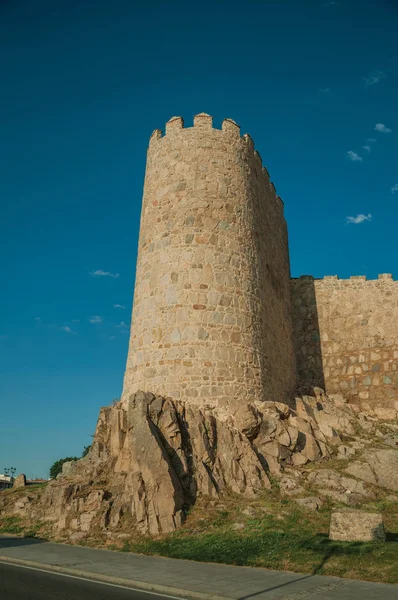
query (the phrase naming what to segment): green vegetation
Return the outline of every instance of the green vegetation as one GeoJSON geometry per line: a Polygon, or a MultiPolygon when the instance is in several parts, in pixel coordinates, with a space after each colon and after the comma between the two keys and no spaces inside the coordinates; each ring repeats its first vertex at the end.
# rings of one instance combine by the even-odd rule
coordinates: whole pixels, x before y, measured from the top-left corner
{"type": "Polygon", "coordinates": [[[174,558],[276,569],[393,583],[398,583],[398,516],[395,506],[383,503],[372,508],[383,511],[388,535],[388,543],[333,542],[328,539],[328,531],[331,509],[327,507],[318,512],[303,511],[294,501],[286,500],[253,505],[249,516],[245,516],[243,507],[240,499],[241,510],[232,501],[229,506],[211,509],[203,503],[202,508],[196,506],[188,517],[186,524],[176,533],[154,539],[145,539],[129,543],[125,542],[122,550],[151,555],[159,555],[174,558]]]}
{"type": "MultiPolygon", "coordinates": [[[[79,457],[65,457],[67,458],[60,459],[54,462],[49,471],[50,476],[51,480],[56,478],[58,474],[62,472],[62,467],[65,462],[74,461],[79,460],[79,457]]],[[[81,458],[84,458],[88,453],[90,451],[91,445],[87,445],[89,446],[84,446],[81,456],[81,458]]]]}
{"type": "Polygon", "coordinates": [[[91,445],[87,445],[89,446],[84,446],[82,453],[82,457],[83,459],[86,455],[87,457],[88,452],[90,451],[91,445]]]}
{"type": "Polygon", "coordinates": [[[23,533],[24,528],[21,524],[21,519],[18,517],[11,516],[9,517],[0,517],[0,535],[5,533],[18,535],[23,533]]]}
{"type": "Polygon", "coordinates": [[[4,474],[9,477],[14,478],[16,472],[16,468],[14,467],[5,467],[4,470],[4,474]]]}
{"type": "Polygon", "coordinates": [[[10,516],[8,517],[0,517],[0,534],[11,534],[27,538],[37,538],[46,539],[46,535],[47,525],[44,523],[39,521],[33,524],[26,523],[25,520],[17,516],[10,516]]]}
{"type": "Polygon", "coordinates": [[[62,472],[62,467],[65,462],[73,461],[78,460],[78,457],[65,457],[67,458],[59,459],[60,460],[54,462],[52,466],[50,467],[49,474],[51,479],[55,479],[56,478],[58,474],[62,472]]]}

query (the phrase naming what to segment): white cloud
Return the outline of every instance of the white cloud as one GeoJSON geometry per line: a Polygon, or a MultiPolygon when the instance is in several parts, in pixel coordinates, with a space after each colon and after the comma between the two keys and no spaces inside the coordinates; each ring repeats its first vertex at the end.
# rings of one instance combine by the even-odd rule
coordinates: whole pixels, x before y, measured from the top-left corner
{"type": "Polygon", "coordinates": [[[351,150],[347,152],[347,155],[350,160],[354,162],[359,162],[363,160],[363,159],[361,156],[351,150]]]}
{"type": "Polygon", "coordinates": [[[371,213],[367,214],[369,215],[359,214],[355,217],[349,216],[345,217],[348,224],[352,223],[353,224],[359,224],[366,221],[371,221],[372,217],[371,213]]]}
{"type": "Polygon", "coordinates": [[[91,318],[90,316],[89,322],[93,324],[101,324],[103,320],[104,319],[100,316],[92,316],[91,318]]]}
{"type": "Polygon", "coordinates": [[[79,323],[80,321],[80,319],[73,319],[72,322],[75,323],[79,323]]]}
{"type": "Polygon", "coordinates": [[[377,123],[374,128],[375,131],[386,133],[391,133],[392,131],[391,129],[386,127],[385,125],[381,123],[377,123]]]}
{"type": "Polygon", "coordinates": [[[382,71],[379,71],[371,73],[365,77],[361,77],[365,83],[365,87],[369,87],[373,85],[378,84],[381,80],[385,78],[386,76],[382,71]]]}
{"type": "Polygon", "coordinates": [[[376,143],[377,140],[374,138],[368,138],[365,140],[369,143],[376,143]]]}
{"type": "Polygon", "coordinates": [[[61,330],[69,334],[74,335],[77,333],[71,329],[71,328],[67,326],[63,326],[62,328],[61,326],[61,330]]]}
{"type": "Polygon", "coordinates": [[[41,318],[40,317],[36,317],[33,319],[37,322],[41,322],[41,318]]]}
{"type": "Polygon", "coordinates": [[[127,325],[124,321],[122,321],[115,327],[119,328],[121,334],[125,334],[128,333],[129,329],[128,323],[127,325]]]}
{"type": "Polygon", "coordinates": [[[114,273],[107,271],[101,270],[103,269],[98,269],[98,270],[90,272],[90,275],[94,277],[106,277],[117,278],[120,276],[119,273],[114,273]]]}
{"type": "Polygon", "coordinates": [[[321,88],[317,91],[319,91],[319,93],[324,93],[322,94],[328,93],[332,90],[329,88],[321,88]]]}
{"type": "Polygon", "coordinates": [[[113,307],[116,308],[125,309],[125,306],[120,304],[114,304],[113,307]]]}
{"type": "Polygon", "coordinates": [[[398,192],[398,183],[396,183],[391,189],[391,191],[393,194],[397,192],[398,192]]]}
{"type": "Polygon", "coordinates": [[[367,145],[363,146],[363,148],[364,149],[368,152],[371,152],[371,147],[370,145],[367,145]]]}

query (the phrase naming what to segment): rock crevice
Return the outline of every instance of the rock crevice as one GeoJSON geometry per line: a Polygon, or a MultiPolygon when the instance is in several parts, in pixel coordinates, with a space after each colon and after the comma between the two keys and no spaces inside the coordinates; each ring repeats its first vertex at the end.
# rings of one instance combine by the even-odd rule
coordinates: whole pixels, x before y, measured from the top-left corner
{"type": "MultiPolygon", "coordinates": [[[[131,395],[128,402],[101,408],[92,445],[87,456],[77,461],[64,464],[62,474],[48,484],[39,501],[14,507],[17,513],[49,522],[54,533],[72,535],[75,540],[94,530],[114,532],[130,530],[143,534],[155,535],[173,531],[182,524],[188,511],[195,503],[198,496],[218,497],[225,493],[233,493],[250,499],[271,488],[271,481],[278,480],[281,494],[300,496],[305,491],[303,486],[315,488],[320,495],[336,501],[351,504],[375,497],[372,487],[380,486],[397,492],[398,488],[388,466],[398,461],[398,451],[388,446],[369,452],[369,435],[376,431],[377,423],[374,418],[358,413],[358,407],[345,403],[341,396],[328,397],[316,390],[317,397],[306,396],[296,399],[295,409],[277,402],[238,404],[226,412],[214,407],[192,405],[140,391],[131,395]],[[344,475],[324,467],[323,462],[332,456],[345,461],[348,455],[356,460],[348,467],[344,466],[344,475]],[[318,463],[319,467],[308,474],[306,465],[318,463]],[[362,463],[356,456],[363,450],[362,463]]],[[[314,506],[321,505],[318,498],[314,506]]]]}

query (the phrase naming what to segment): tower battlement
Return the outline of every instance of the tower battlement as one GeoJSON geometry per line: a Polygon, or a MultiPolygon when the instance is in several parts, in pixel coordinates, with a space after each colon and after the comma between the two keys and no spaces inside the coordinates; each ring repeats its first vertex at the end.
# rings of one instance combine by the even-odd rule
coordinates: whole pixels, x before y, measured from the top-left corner
{"type": "Polygon", "coordinates": [[[269,186],[275,202],[278,207],[283,211],[284,204],[281,198],[277,195],[275,187],[271,180],[267,169],[262,163],[262,159],[260,153],[255,148],[254,142],[250,135],[246,133],[241,136],[240,127],[234,120],[227,118],[222,121],[221,129],[213,127],[213,117],[204,112],[194,116],[192,127],[186,127],[183,118],[179,116],[172,117],[165,125],[165,133],[160,129],[155,129],[150,137],[149,144],[149,149],[158,144],[163,142],[166,137],[169,142],[170,137],[187,135],[193,137],[197,132],[203,140],[203,133],[208,132],[211,137],[223,137],[228,141],[238,146],[242,152],[247,153],[249,157],[253,157],[253,162],[256,166],[254,175],[264,179],[265,183],[269,186]]]}
{"type": "Polygon", "coordinates": [[[290,304],[290,279],[286,222],[283,215],[283,203],[279,197],[251,137],[247,134],[241,136],[239,127],[232,119],[224,119],[220,129],[213,128],[212,116],[202,113],[194,117],[192,127],[185,127],[182,117],[173,117],[166,124],[164,133],[158,129],[153,132],[149,142],[141,219],[131,335],[123,394],[124,399],[139,388],[192,402],[227,405],[234,399],[260,401],[268,398],[285,401],[295,387],[295,373],[290,304]]]}

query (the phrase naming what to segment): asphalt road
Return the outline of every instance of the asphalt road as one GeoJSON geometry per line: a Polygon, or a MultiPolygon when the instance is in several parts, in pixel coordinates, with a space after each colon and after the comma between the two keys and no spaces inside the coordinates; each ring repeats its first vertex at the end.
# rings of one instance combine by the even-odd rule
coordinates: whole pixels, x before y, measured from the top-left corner
{"type": "Polygon", "coordinates": [[[0,561],[0,597],[9,600],[136,600],[170,600],[171,596],[163,596],[155,594],[132,590],[108,584],[98,583],[83,579],[7,564],[0,561]]]}

